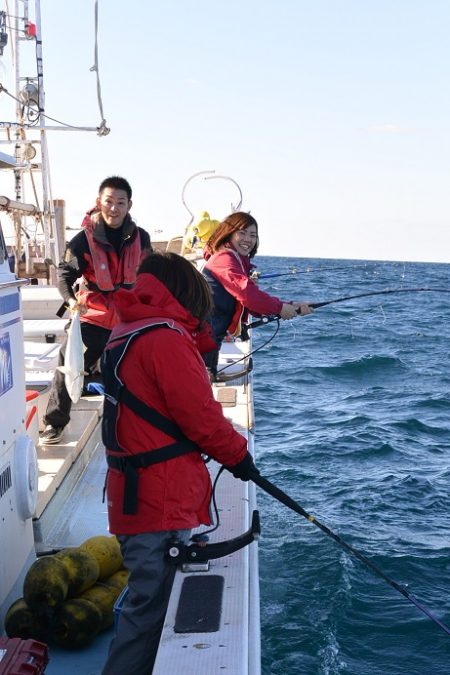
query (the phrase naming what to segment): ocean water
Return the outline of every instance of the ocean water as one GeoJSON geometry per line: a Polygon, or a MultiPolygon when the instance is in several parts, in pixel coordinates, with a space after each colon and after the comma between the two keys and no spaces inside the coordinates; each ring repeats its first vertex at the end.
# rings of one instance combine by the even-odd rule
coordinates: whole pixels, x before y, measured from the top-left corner
{"type": "MultiPolygon", "coordinates": [[[[261,274],[260,287],[285,299],[327,300],[359,293],[401,288],[436,287],[441,291],[382,294],[329,305],[316,310],[313,315],[281,323],[277,335],[275,322],[254,330],[255,364],[254,391],[255,401],[257,464],[261,473],[418,599],[432,613],[450,627],[450,291],[450,265],[438,264],[260,257],[256,261],[261,274]],[[284,276],[264,278],[263,274],[288,273],[284,276]]],[[[407,599],[311,523],[258,489],[258,500],[261,516],[260,564],[262,627],[262,673],[266,675],[448,675],[450,671],[450,637],[407,599]]]]}

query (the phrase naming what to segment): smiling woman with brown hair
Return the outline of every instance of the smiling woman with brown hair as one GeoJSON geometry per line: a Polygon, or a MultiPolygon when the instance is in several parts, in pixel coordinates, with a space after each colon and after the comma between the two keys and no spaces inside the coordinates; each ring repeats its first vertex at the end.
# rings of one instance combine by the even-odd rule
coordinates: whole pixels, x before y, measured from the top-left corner
{"type": "Polygon", "coordinates": [[[311,313],[312,309],[305,303],[284,301],[261,290],[249,277],[252,267],[251,260],[256,254],[259,242],[257,221],[249,213],[237,212],[230,215],[220,223],[209,240],[205,250],[206,263],[202,271],[211,289],[214,305],[211,321],[213,335],[218,347],[203,356],[212,377],[216,377],[217,371],[218,355],[222,342],[226,335],[238,335],[240,331],[240,322],[248,312],[255,315],[278,315],[283,319],[292,319],[299,313],[303,315],[311,313]]]}

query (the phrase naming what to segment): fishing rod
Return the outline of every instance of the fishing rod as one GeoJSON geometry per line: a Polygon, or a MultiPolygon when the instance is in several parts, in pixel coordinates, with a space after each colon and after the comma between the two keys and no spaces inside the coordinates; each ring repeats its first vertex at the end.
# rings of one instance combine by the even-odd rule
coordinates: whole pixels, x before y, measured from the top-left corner
{"type": "Polygon", "coordinates": [[[379,291],[374,291],[362,293],[316,303],[308,303],[309,306],[314,309],[322,307],[327,305],[364,297],[386,294],[412,292],[439,292],[450,293],[450,289],[431,287],[417,287],[415,288],[404,288],[386,289],[379,291]]]}
{"type": "Polygon", "coordinates": [[[405,587],[389,577],[379,567],[326,526],[305,510],[294,500],[268,480],[262,476],[256,471],[252,471],[250,476],[252,481],[267,493],[282,503],[289,508],[302,516],[317,527],[344,549],[353,555],[364,564],[373,572],[384,580],[385,582],[396,590],[443,630],[448,635],[450,635],[450,628],[438,618],[414,596],[407,591],[405,587]]]}
{"type": "MultiPolygon", "coordinates": [[[[315,309],[323,307],[331,304],[338,303],[355,299],[372,296],[388,294],[414,292],[435,292],[450,293],[450,288],[428,287],[416,287],[414,288],[404,288],[386,289],[378,291],[374,291],[361,293],[342,297],[320,302],[312,302],[306,303],[310,308],[315,309]]],[[[247,325],[247,328],[254,328],[271,322],[279,319],[279,315],[273,315],[269,316],[265,316],[247,325]]]]}

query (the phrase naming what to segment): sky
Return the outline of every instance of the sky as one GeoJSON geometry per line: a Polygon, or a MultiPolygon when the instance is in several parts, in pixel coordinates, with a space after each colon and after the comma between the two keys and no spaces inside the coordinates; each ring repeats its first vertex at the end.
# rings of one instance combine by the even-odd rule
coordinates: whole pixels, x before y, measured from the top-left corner
{"type": "MultiPolygon", "coordinates": [[[[92,132],[58,131],[48,133],[53,196],[66,200],[66,225],[78,227],[86,210],[93,205],[101,179],[114,173],[127,177],[133,188],[132,216],[156,239],[182,234],[191,217],[180,199],[184,183],[195,173],[209,170],[234,179],[243,193],[242,210],[250,211],[259,223],[261,255],[450,262],[450,39],[450,3],[446,0],[170,0],[99,0],[98,56],[103,108],[110,134],[102,138],[92,132]]],[[[67,1],[41,0],[44,81],[47,115],[71,125],[96,127],[101,123],[94,71],[94,0],[67,1]]],[[[238,204],[239,194],[233,183],[224,179],[206,180],[203,174],[190,182],[185,195],[189,209],[196,215],[207,209],[213,218],[222,219],[238,204]]],[[[8,47],[0,61],[0,80],[14,93],[8,47]]],[[[0,121],[14,118],[9,97],[0,92],[0,121]]],[[[12,177],[0,171],[0,194],[14,197],[12,177]]],[[[21,47],[23,66],[33,54],[30,42],[21,47]]],[[[0,9],[14,9],[14,0],[0,0],[0,9]]]]}

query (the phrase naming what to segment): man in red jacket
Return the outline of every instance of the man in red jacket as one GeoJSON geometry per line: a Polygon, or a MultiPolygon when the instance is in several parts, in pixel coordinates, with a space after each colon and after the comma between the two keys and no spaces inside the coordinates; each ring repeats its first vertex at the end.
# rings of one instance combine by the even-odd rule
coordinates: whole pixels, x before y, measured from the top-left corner
{"type": "Polygon", "coordinates": [[[120,320],[113,330],[102,361],[105,386],[105,403],[103,421],[103,437],[109,469],[107,477],[107,496],[110,531],[118,536],[125,566],[129,571],[128,593],[121,610],[116,637],[112,641],[103,675],[141,675],[152,672],[176,568],[166,557],[174,536],[186,543],[192,528],[210,524],[211,481],[201,453],[206,454],[224,465],[238,478],[248,481],[255,468],[244,437],[236,431],[223,414],[221,405],[214,399],[208,375],[200,353],[209,350],[214,343],[205,331],[205,321],[212,308],[210,292],[202,275],[186,259],[171,253],[149,255],[141,264],[135,290],[116,292],[116,306],[120,320]]]}
{"type": "MultiPolygon", "coordinates": [[[[84,368],[89,377],[100,358],[117,318],[114,308],[114,294],[119,287],[131,288],[136,280],[137,268],[143,257],[152,251],[149,234],[134,223],[130,216],[132,190],[127,180],[118,176],[111,176],[101,183],[95,207],[84,218],[81,231],[67,245],[65,258],[58,267],[58,288],[68,308],[80,310],[82,340],[85,348],[84,357],[84,368]],[[80,290],[75,294],[74,285],[80,277],[84,278],[80,290]]],[[[65,385],[64,374],[56,369],[44,420],[46,427],[40,440],[42,444],[56,444],[61,440],[64,428],[70,420],[71,401],[65,385]]],[[[59,366],[64,366],[65,342],[60,351],[59,366]]]]}

